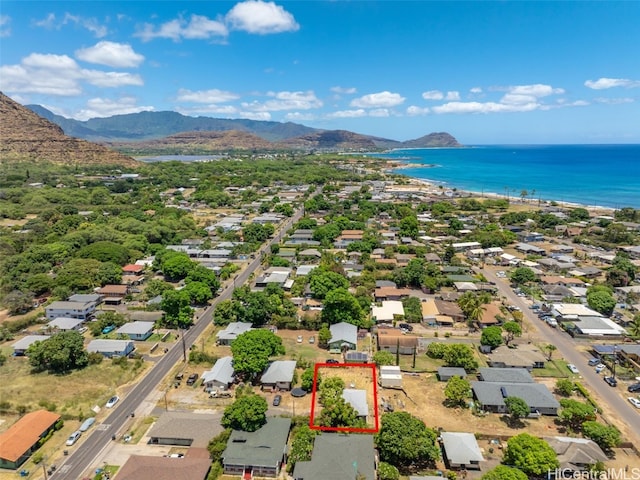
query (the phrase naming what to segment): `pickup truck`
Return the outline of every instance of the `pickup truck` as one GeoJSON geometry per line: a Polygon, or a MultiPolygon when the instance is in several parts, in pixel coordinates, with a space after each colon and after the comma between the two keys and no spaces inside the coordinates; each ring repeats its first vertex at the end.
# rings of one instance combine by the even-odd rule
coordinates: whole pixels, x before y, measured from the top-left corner
{"type": "Polygon", "coordinates": [[[220,391],[214,390],[216,391],[212,391],[209,395],[209,398],[230,398],[232,397],[232,393],[227,391],[220,391]]]}

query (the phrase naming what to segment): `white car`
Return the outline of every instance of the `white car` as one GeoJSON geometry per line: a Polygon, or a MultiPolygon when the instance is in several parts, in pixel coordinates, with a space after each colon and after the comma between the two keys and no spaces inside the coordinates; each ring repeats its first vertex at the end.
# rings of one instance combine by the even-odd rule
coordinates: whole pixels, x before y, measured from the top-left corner
{"type": "Polygon", "coordinates": [[[118,403],[119,399],[119,397],[117,396],[112,396],[105,405],[106,408],[112,408],[118,403]]]}
{"type": "Polygon", "coordinates": [[[297,343],[302,343],[303,341],[303,337],[300,335],[298,335],[297,338],[297,343]]]}
{"type": "Polygon", "coordinates": [[[634,397],[628,397],[628,400],[635,408],[640,409],[640,400],[634,397]]]}
{"type": "Polygon", "coordinates": [[[74,431],[67,440],[66,442],[66,446],[70,446],[74,445],[81,435],[81,432],[79,431],[74,431]]]}
{"type": "Polygon", "coordinates": [[[603,364],[599,364],[595,367],[595,371],[596,373],[600,373],[607,367],[603,364]]]}
{"type": "Polygon", "coordinates": [[[578,374],[579,372],[578,368],[573,364],[568,364],[567,366],[570,371],[575,374],[578,374]]]}

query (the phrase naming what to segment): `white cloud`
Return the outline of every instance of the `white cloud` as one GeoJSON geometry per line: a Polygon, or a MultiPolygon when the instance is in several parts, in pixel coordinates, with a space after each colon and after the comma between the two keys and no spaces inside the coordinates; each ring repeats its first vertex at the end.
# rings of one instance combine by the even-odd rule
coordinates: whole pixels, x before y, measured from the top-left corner
{"type": "Polygon", "coordinates": [[[585,81],[584,85],[591,89],[599,90],[612,88],[616,87],[633,88],[640,87],[640,81],[636,80],[616,78],[609,78],[603,77],[595,81],[591,80],[585,81]]]}
{"type": "Polygon", "coordinates": [[[246,110],[257,112],[264,112],[290,110],[307,110],[315,108],[319,108],[323,106],[322,101],[317,98],[313,91],[301,92],[302,91],[295,92],[284,91],[280,92],[269,92],[267,95],[274,98],[265,102],[253,101],[255,102],[243,102],[242,107],[246,110]]]}
{"type": "Polygon", "coordinates": [[[245,118],[253,120],[263,121],[267,121],[271,120],[271,113],[267,112],[244,111],[243,111],[239,113],[239,117],[241,118],[245,118]]]}
{"type": "Polygon", "coordinates": [[[123,97],[117,100],[102,98],[92,98],[87,101],[87,108],[81,110],[74,114],[72,118],[79,120],[87,120],[91,118],[106,117],[123,114],[137,113],[143,111],[154,111],[154,106],[137,106],[135,97],[123,97]]]}
{"type": "Polygon", "coordinates": [[[106,65],[112,67],[126,68],[139,66],[144,60],[144,56],[135,52],[129,44],[125,44],[107,41],[100,41],[94,46],[82,49],[76,50],[75,55],[78,59],[91,63],[106,65]]]}
{"type": "Polygon", "coordinates": [[[5,37],[7,37],[11,35],[11,29],[9,25],[11,21],[11,18],[7,15],[0,15],[0,38],[5,37]]]}
{"type": "Polygon", "coordinates": [[[430,111],[431,110],[427,107],[409,106],[406,111],[407,115],[412,116],[427,115],[430,111]]]}
{"type": "Polygon", "coordinates": [[[277,5],[273,2],[266,2],[259,0],[248,0],[237,4],[226,14],[226,20],[233,29],[255,34],[266,34],[297,31],[300,27],[291,13],[287,12],[283,7],[277,5]]]}
{"type": "Polygon", "coordinates": [[[192,15],[188,21],[181,17],[164,23],[157,27],[146,22],[134,35],[146,42],[156,38],[166,38],[178,41],[183,38],[188,39],[208,39],[214,37],[225,37],[229,34],[227,27],[222,20],[212,20],[205,16],[197,15],[192,15]]]}
{"type": "Polygon", "coordinates": [[[507,88],[508,93],[519,95],[529,95],[535,97],[543,97],[548,96],[554,94],[563,94],[565,89],[559,88],[554,88],[548,85],[540,84],[532,84],[530,85],[526,85],[512,86],[507,88]]]}
{"type": "Polygon", "coordinates": [[[34,21],[34,25],[40,27],[48,29],[54,29],[58,30],[69,24],[73,24],[86,29],[93,33],[96,38],[101,38],[107,35],[109,29],[104,25],[100,24],[97,19],[84,17],[67,13],[59,21],[54,13],[49,13],[43,20],[34,21]]]}
{"type": "Polygon", "coordinates": [[[441,100],[444,98],[444,94],[441,91],[437,90],[430,90],[432,91],[427,91],[422,93],[422,95],[423,99],[428,100],[441,100]]]}
{"type": "Polygon", "coordinates": [[[618,105],[619,104],[634,103],[634,99],[629,97],[617,98],[611,98],[599,97],[594,99],[594,102],[604,104],[618,105]]]}
{"type": "Polygon", "coordinates": [[[185,115],[204,114],[210,114],[223,115],[229,117],[238,117],[239,111],[237,107],[230,105],[223,105],[211,104],[209,105],[199,105],[192,107],[184,108],[186,107],[176,107],[176,111],[185,115]]]}
{"type": "Polygon", "coordinates": [[[535,110],[539,108],[541,104],[535,103],[511,105],[493,102],[487,102],[483,103],[479,102],[450,102],[443,105],[432,107],[432,111],[437,114],[456,113],[493,113],[516,112],[526,112],[535,110]]]}
{"type": "Polygon", "coordinates": [[[339,94],[355,94],[357,91],[355,87],[346,87],[334,86],[336,87],[331,87],[330,91],[339,94]]]}
{"type": "Polygon", "coordinates": [[[21,64],[0,66],[0,89],[7,92],[22,93],[34,93],[64,96],[74,96],[82,93],[82,83],[86,82],[99,87],[117,87],[125,85],[143,86],[143,79],[138,75],[122,72],[108,72],[96,70],[81,69],[75,60],[66,55],[42,54],[34,53],[22,59],[21,64]]]}
{"type": "Polygon", "coordinates": [[[345,110],[333,112],[327,115],[328,118],[358,118],[367,116],[365,109],[357,109],[355,110],[345,110]]]}
{"type": "Polygon", "coordinates": [[[386,91],[365,95],[351,101],[350,106],[361,108],[384,108],[393,107],[402,104],[406,99],[399,94],[386,91]]]}
{"type": "Polygon", "coordinates": [[[519,105],[524,104],[533,103],[537,102],[537,97],[530,95],[518,94],[508,93],[501,98],[500,103],[511,105],[519,105]]]}
{"type": "Polygon", "coordinates": [[[316,119],[315,115],[310,113],[294,112],[290,112],[285,115],[285,120],[295,122],[307,121],[311,121],[316,119]]]}
{"type": "Polygon", "coordinates": [[[458,91],[448,91],[446,96],[446,100],[453,101],[461,100],[460,99],[460,95],[458,91]]]}
{"type": "Polygon", "coordinates": [[[240,96],[231,92],[214,89],[199,91],[193,91],[186,89],[180,89],[178,92],[177,100],[182,102],[203,103],[212,104],[223,103],[238,99],[240,96]]]}
{"type": "Polygon", "coordinates": [[[478,87],[474,87],[470,89],[470,93],[475,94],[481,94],[483,92],[482,88],[478,87]]]}

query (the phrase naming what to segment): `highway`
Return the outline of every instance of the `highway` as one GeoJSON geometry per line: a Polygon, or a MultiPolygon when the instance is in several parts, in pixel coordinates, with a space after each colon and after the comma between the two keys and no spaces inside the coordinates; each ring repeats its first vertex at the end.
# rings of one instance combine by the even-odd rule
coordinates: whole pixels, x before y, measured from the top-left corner
{"type": "Polygon", "coordinates": [[[221,293],[201,315],[190,329],[184,332],[182,341],[177,341],[152,367],[128,393],[123,396],[103,422],[95,426],[84,442],[80,443],[56,470],[48,477],[52,480],[75,480],[93,477],[94,469],[101,466],[95,463],[101,453],[112,441],[112,435],[121,436],[129,421],[131,413],[154,391],[164,378],[178,362],[182,361],[184,347],[187,352],[211,322],[213,313],[218,302],[231,298],[235,286],[242,286],[260,266],[263,253],[269,253],[271,245],[279,242],[286,231],[303,216],[304,210],[302,206],[293,215],[282,223],[272,239],[263,245],[256,256],[224,289],[221,293]]]}
{"type": "Polygon", "coordinates": [[[556,346],[557,350],[554,354],[556,358],[561,357],[566,361],[575,365],[578,369],[581,377],[580,381],[594,396],[604,410],[604,415],[609,419],[616,420],[620,429],[626,431],[625,439],[633,442],[636,446],[640,446],[640,411],[634,408],[626,399],[627,395],[621,396],[619,392],[626,385],[620,385],[616,388],[611,387],[603,381],[603,376],[596,373],[593,367],[588,365],[588,358],[576,349],[576,343],[569,335],[558,328],[552,328],[538,318],[523,299],[517,296],[510,287],[508,280],[498,278],[492,270],[485,269],[481,271],[489,282],[494,282],[497,286],[500,294],[507,298],[510,304],[520,307],[525,317],[537,332],[539,337],[545,342],[556,346]]]}

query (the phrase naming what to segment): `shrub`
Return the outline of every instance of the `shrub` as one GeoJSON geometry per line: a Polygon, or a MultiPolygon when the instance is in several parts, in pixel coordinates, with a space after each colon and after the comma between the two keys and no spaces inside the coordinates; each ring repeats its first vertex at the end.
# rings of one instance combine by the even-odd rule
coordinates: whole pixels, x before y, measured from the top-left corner
{"type": "Polygon", "coordinates": [[[428,345],[426,352],[427,356],[431,358],[438,359],[442,359],[447,351],[447,344],[439,342],[433,342],[428,345]]]}

